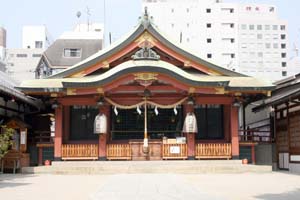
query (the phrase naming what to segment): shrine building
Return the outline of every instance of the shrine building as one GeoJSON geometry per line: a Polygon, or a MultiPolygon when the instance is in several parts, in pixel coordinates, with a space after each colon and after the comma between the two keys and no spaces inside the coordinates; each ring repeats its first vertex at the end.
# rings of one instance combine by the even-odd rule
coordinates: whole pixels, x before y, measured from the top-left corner
{"type": "Polygon", "coordinates": [[[243,102],[263,96],[268,96],[274,87],[271,83],[231,71],[211,63],[198,57],[189,50],[172,41],[156,27],[146,12],[136,27],[122,39],[73,66],[47,78],[22,82],[20,88],[25,94],[39,98],[52,106],[55,124],[52,135],[54,151],[54,160],[151,160],[174,159],[239,159],[239,107],[243,102]]]}

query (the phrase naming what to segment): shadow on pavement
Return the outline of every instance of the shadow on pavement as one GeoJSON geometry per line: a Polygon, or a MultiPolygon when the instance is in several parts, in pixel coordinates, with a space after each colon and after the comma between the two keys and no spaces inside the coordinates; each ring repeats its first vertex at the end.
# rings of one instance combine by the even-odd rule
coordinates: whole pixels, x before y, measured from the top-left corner
{"type": "Polygon", "coordinates": [[[300,188],[298,188],[298,189],[283,193],[279,194],[265,194],[257,196],[256,197],[257,199],[266,200],[298,200],[300,197],[300,188]]]}
{"type": "Polygon", "coordinates": [[[0,174],[0,189],[3,188],[14,187],[28,185],[32,183],[30,183],[22,182],[21,179],[24,178],[32,177],[32,175],[15,174],[0,174]]]}

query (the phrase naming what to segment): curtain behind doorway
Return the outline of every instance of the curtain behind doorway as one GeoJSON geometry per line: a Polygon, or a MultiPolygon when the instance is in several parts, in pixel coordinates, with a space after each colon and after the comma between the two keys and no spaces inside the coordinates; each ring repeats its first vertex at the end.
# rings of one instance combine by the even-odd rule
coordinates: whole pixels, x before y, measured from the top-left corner
{"type": "Polygon", "coordinates": [[[70,140],[94,140],[98,139],[98,135],[94,133],[94,120],[96,116],[99,112],[99,109],[95,106],[76,106],[76,105],[70,107],[70,140]]]}

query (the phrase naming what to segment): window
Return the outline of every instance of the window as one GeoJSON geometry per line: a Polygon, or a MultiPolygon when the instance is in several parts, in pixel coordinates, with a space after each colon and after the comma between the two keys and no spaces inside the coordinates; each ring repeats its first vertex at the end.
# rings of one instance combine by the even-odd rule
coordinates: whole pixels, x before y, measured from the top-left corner
{"type": "Polygon", "coordinates": [[[65,48],[64,51],[64,57],[81,57],[81,49],[75,48],[65,48]]]}
{"type": "Polygon", "coordinates": [[[35,41],[35,48],[43,48],[43,42],[41,41],[35,41]]]}
{"type": "Polygon", "coordinates": [[[280,30],[285,30],[286,29],[285,25],[281,25],[280,28],[280,30]]]}
{"type": "Polygon", "coordinates": [[[273,25],[273,30],[278,30],[278,25],[273,25]]]}
{"type": "Polygon", "coordinates": [[[258,52],[258,57],[262,58],[263,56],[263,52],[258,52]]]}
{"type": "Polygon", "coordinates": [[[284,49],[286,49],[286,44],[281,44],[281,48],[284,49]]]}
{"type": "Polygon", "coordinates": [[[257,34],[257,39],[263,39],[263,35],[261,34],[257,34]]]}
{"type": "Polygon", "coordinates": [[[41,54],[32,54],[32,57],[41,57],[41,54]]]}
{"type": "Polygon", "coordinates": [[[219,105],[199,105],[195,107],[195,113],[197,120],[198,132],[196,135],[196,139],[200,140],[203,139],[224,139],[223,117],[223,106],[219,105]]]}
{"type": "Polygon", "coordinates": [[[207,8],[206,11],[206,13],[211,13],[211,9],[209,8],[207,8]]]}
{"type": "Polygon", "coordinates": [[[241,27],[242,30],[246,30],[247,29],[247,25],[246,24],[242,24],[241,27]]]}
{"type": "Polygon", "coordinates": [[[187,13],[189,12],[189,8],[186,9],[187,13]]]}
{"type": "Polygon", "coordinates": [[[213,24],[210,23],[206,24],[207,29],[208,28],[211,28],[213,26],[211,25],[213,24]]]}
{"type": "Polygon", "coordinates": [[[266,43],[265,46],[267,49],[271,48],[271,44],[270,43],[266,43]]]}
{"type": "Polygon", "coordinates": [[[273,34],[273,38],[274,40],[278,40],[279,39],[279,35],[277,34],[273,34]]]}
{"type": "Polygon", "coordinates": [[[270,30],[270,25],[265,25],[265,30],[270,30]]]}
{"type": "Polygon", "coordinates": [[[9,57],[12,57],[10,58],[14,57],[14,54],[9,54],[9,57]]]}
{"type": "Polygon", "coordinates": [[[172,7],[171,12],[174,13],[174,8],[173,9],[172,7]]]}
{"type": "Polygon", "coordinates": [[[286,67],[287,65],[287,63],[285,62],[283,62],[281,63],[282,67],[286,67]]]}
{"type": "Polygon", "coordinates": [[[187,27],[191,26],[189,25],[191,24],[187,23],[187,27]]]}
{"type": "Polygon", "coordinates": [[[212,58],[212,54],[210,52],[208,55],[207,53],[207,58],[212,58]]]}
{"type": "Polygon", "coordinates": [[[282,71],[282,76],[287,76],[287,71],[282,71]]]}
{"type": "Polygon", "coordinates": [[[249,25],[249,30],[254,30],[254,25],[249,25]]]}
{"type": "Polygon", "coordinates": [[[172,22],[171,27],[174,28],[174,24],[172,22]]]}
{"type": "Polygon", "coordinates": [[[285,34],[281,34],[281,38],[282,40],[286,39],[286,35],[285,34]]]}
{"type": "Polygon", "coordinates": [[[286,58],[286,53],[281,53],[281,57],[284,58],[286,58]]]}
{"type": "Polygon", "coordinates": [[[16,57],[23,58],[27,57],[27,54],[16,54],[16,57]]]}
{"type": "Polygon", "coordinates": [[[262,30],[262,25],[257,25],[257,30],[262,30]]]}
{"type": "Polygon", "coordinates": [[[207,43],[211,43],[212,41],[212,39],[211,38],[207,38],[207,43]]]}
{"type": "Polygon", "coordinates": [[[274,49],[278,49],[278,43],[273,43],[273,47],[274,49]]]}

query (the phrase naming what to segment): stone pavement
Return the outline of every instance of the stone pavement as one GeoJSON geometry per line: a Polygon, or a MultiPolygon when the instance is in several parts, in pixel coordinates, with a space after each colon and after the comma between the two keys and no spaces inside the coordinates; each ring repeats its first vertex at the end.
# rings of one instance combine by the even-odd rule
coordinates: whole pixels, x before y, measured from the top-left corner
{"type": "Polygon", "coordinates": [[[183,199],[188,200],[255,200],[300,200],[300,176],[287,173],[277,172],[272,173],[251,173],[229,174],[171,174],[165,173],[155,174],[125,174],[103,175],[50,175],[46,174],[32,175],[25,175],[19,174],[15,175],[9,174],[0,175],[0,200],[4,199],[15,200],[108,200],[136,200],[148,200],[152,199],[159,200],[179,200],[183,199]]]}
{"type": "Polygon", "coordinates": [[[194,200],[198,199],[205,200],[221,200],[225,198],[223,198],[217,195],[205,193],[191,184],[188,184],[180,175],[168,174],[161,175],[155,174],[136,174],[128,175],[122,174],[124,175],[114,175],[110,177],[107,181],[95,194],[91,196],[90,200],[154,200],[194,200]]]}

